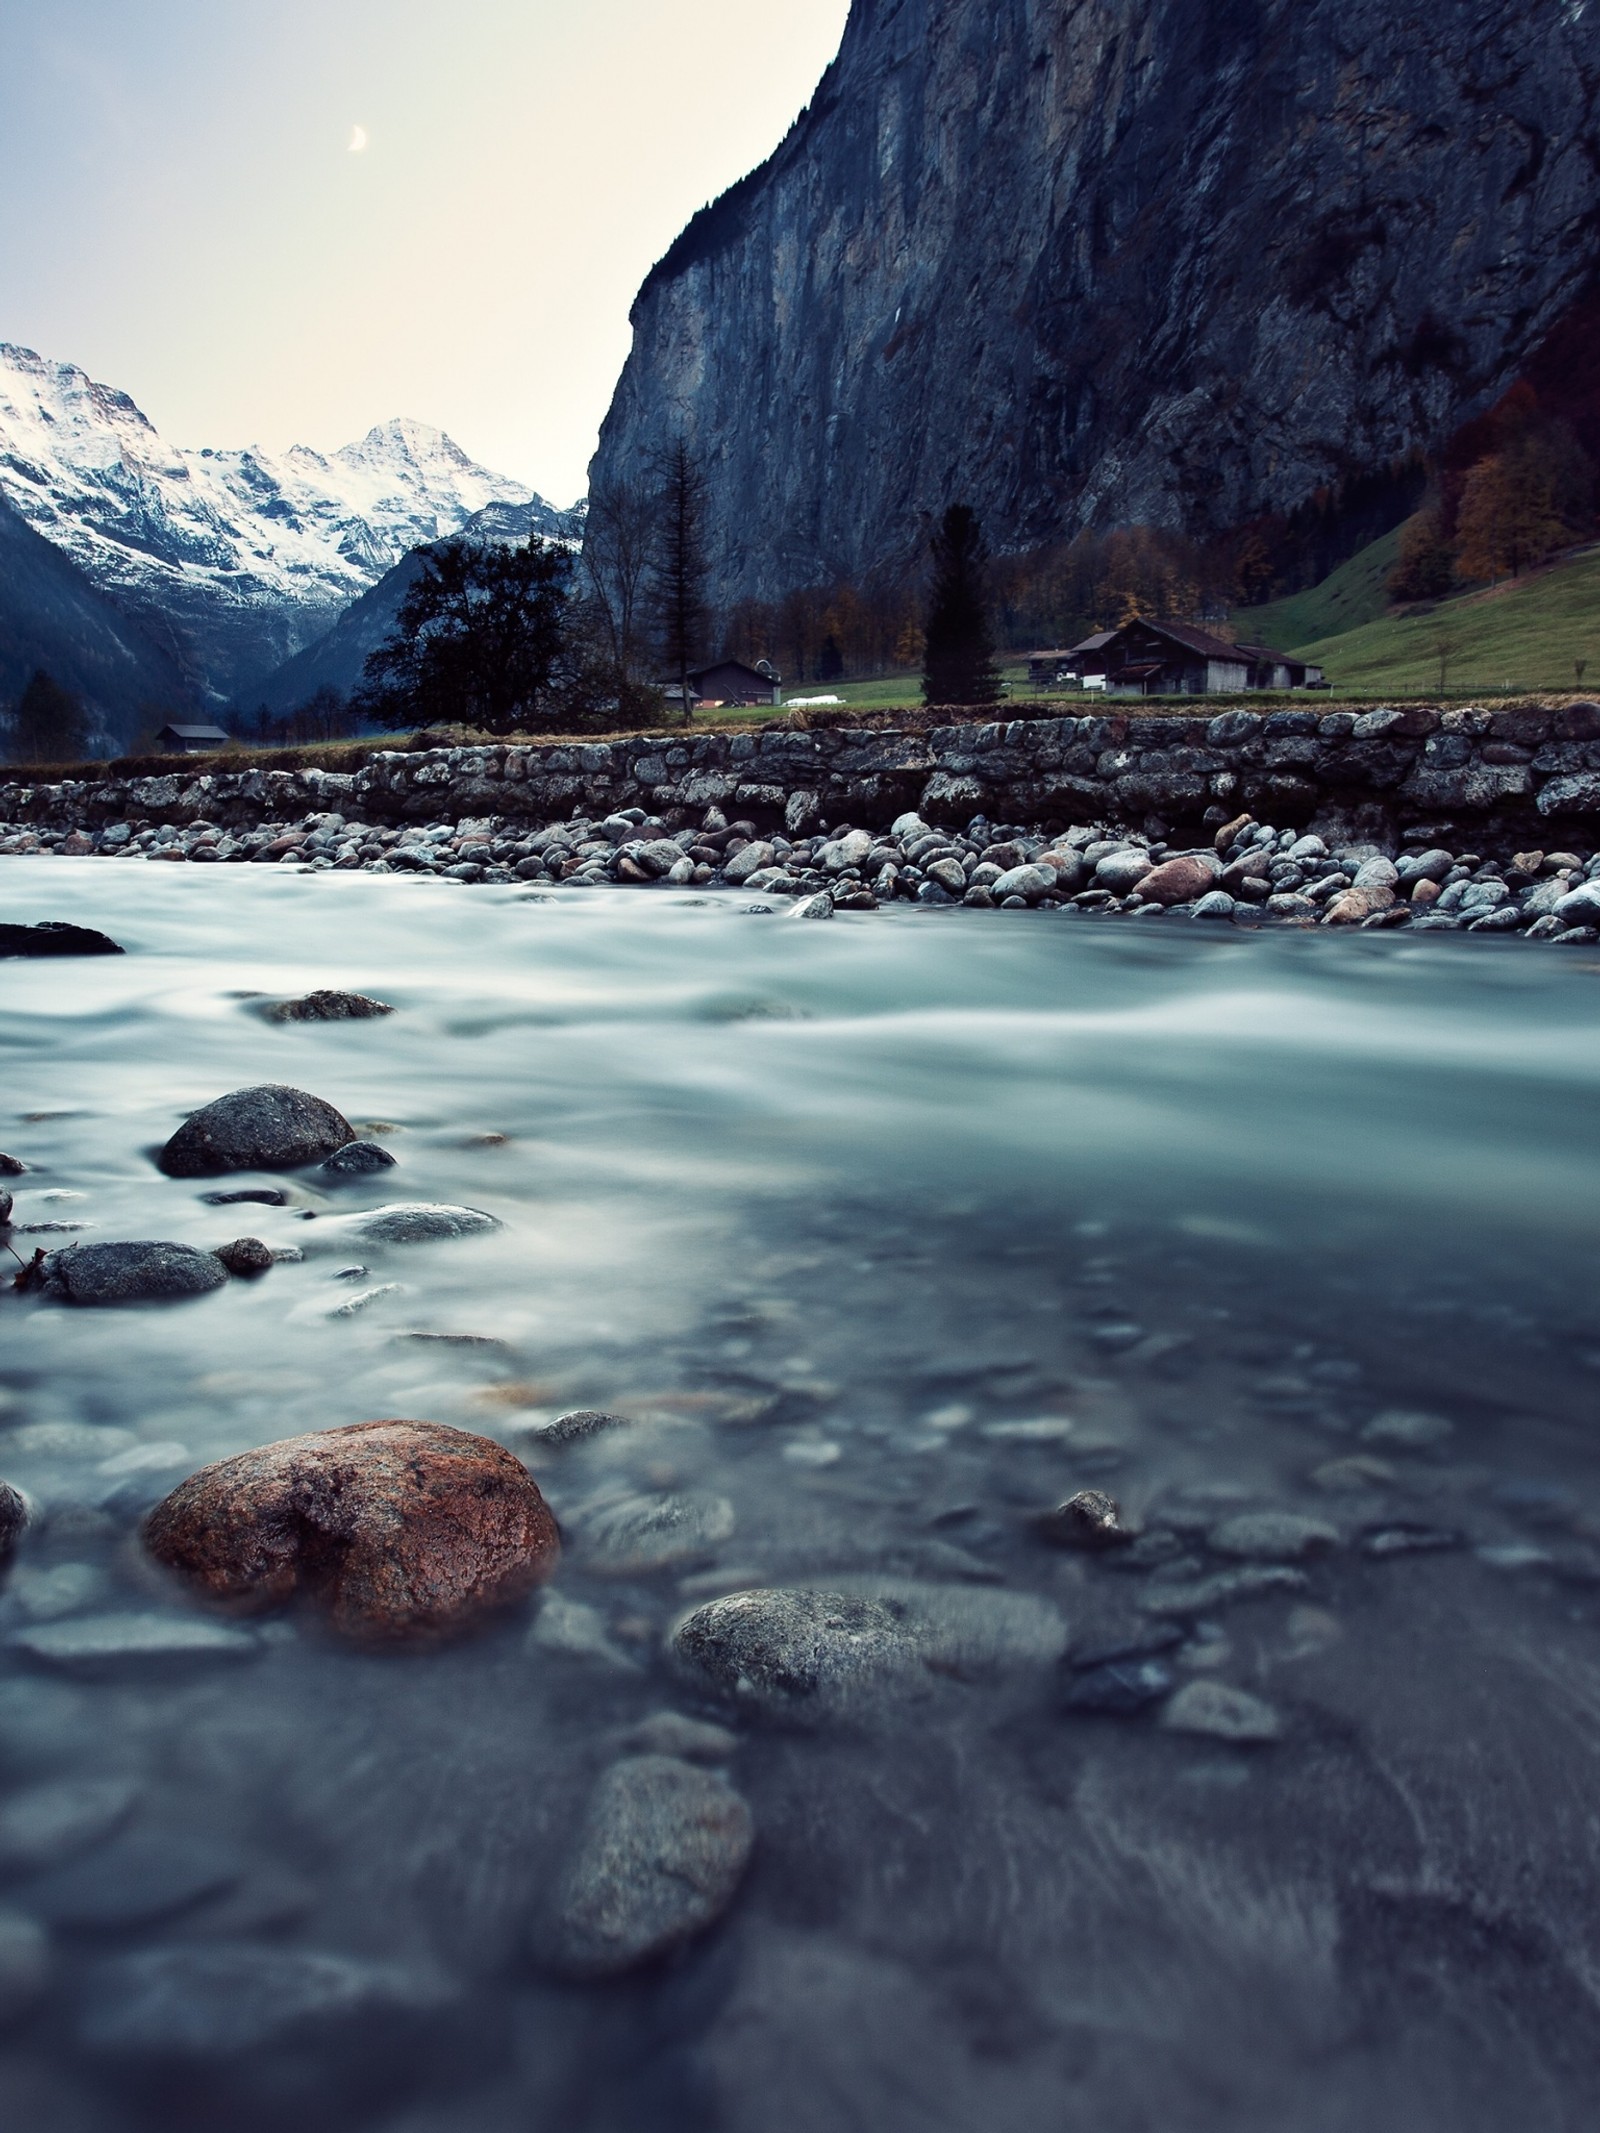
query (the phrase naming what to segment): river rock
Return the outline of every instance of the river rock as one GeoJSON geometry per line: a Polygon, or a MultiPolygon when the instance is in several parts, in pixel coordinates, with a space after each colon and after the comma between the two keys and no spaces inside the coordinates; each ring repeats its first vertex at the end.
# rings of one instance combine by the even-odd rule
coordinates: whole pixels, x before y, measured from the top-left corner
{"type": "Polygon", "coordinates": [[[1197,900],[1213,889],[1221,871],[1215,862],[1199,855],[1190,854],[1170,858],[1137,879],[1137,890],[1142,899],[1168,906],[1197,900]]]}
{"type": "Polygon", "coordinates": [[[1426,1411],[1398,1409],[1387,1409],[1373,1417],[1361,1432],[1363,1441],[1407,1450],[1430,1449],[1446,1441],[1454,1432],[1454,1425],[1448,1418],[1426,1411]]]}
{"type": "Polygon", "coordinates": [[[64,922],[43,922],[35,925],[0,924],[0,959],[120,955],[126,952],[102,932],[64,922]]]}
{"type": "Polygon", "coordinates": [[[556,1591],[545,1594],[526,1642],[530,1655],[547,1652],[583,1660],[590,1660],[620,1671],[640,1673],[639,1663],[612,1641],[603,1615],[597,1607],[570,1599],[556,1591]]]}
{"type": "Polygon", "coordinates": [[[535,1425],[526,1433],[543,1444],[561,1445],[578,1442],[610,1430],[630,1426],[625,1417],[604,1410],[575,1410],[559,1416],[549,1422],[535,1425]]]}
{"type": "Polygon", "coordinates": [[[175,1301],[207,1293],[227,1284],[228,1271],[216,1254],[172,1242],[142,1240],[73,1246],[44,1255],[30,1284],[61,1301],[80,1306],[106,1306],[175,1301]]]}
{"type": "Polygon", "coordinates": [[[260,1649],[258,1638],[248,1631],[186,1615],[150,1612],[85,1616],[36,1624],[12,1633],[6,1641],[11,1649],[55,1669],[88,1676],[136,1674],[191,1664],[254,1657],[260,1649]]]}
{"type": "Polygon", "coordinates": [[[267,1019],[281,1023],[316,1022],[367,1019],[388,1016],[395,1011],[391,1005],[363,995],[339,990],[318,990],[300,998],[274,1004],[265,1011],[267,1019]]]}
{"type": "Polygon", "coordinates": [[[772,866],[777,856],[775,849],[769,842],[758,840],[747,844],[727,862],[724,872],[725,881],[735,886],[744,884],[754,874],[772,866]]]}
{"type": "Polygon", "coordinates": [[[1097,1490],[1084,1490],[1039,1519],[1036,1523],[1041,1536],[1056,1545],[1090,1551],[1099,1551],[1128,1545],[1136,1536],[1123,1520],[1120,1508],[1113,1498],[1097,1490]]]}
{"type": "Polygon", "coordinates": [[[1073,1675],[1062,1697],[1063,1707],[1071,1711],[1110,1716],[1129,1716],[1168,1695],[1174,1683],[1171,1669],[1157,1658],[1127,1658],[1089,1667],[1073,1675]]]}
{"type": "Polygon", "coordinates": [[[28,1166],[13,1156],[0,1152],[0,1176],[15,1177],[27,1174],[28,1166]]]}
{"type": "Polygon", "coordinates": [[[904,1606],[835,1591],[781,1588],[732,1594],[709,1602],[680,1621],[669,1638],[670,1657],[686,1679],[701,1689],[739,1699],[769,1714],[803,1721],[820,1720],[872,1696],[873,1692],[917,1665],[918,1645],[904,1606]]]}
{"type": "Polygon", "coordinates": [[[990,893],[997,903],[1009,897],[1018,897],[1028,904],[1036,903],[1041,897],[1057,888],[1055,869],[1030,863],[1025,863],[1005,871],[989,885],[990,893]]]}
{"type": "Polygon", "coordinates": [[[322,1174],[338,1178],[371,1175],[396,1166],[396,1157],[376,1142],[354,1139],[319,1165],[322,1174]]]}
{"type": "Polygon", "coordinates": [[[157,1166],[170,1177],[198,1177],[249,1169],[293,1169],[320,1162],[357,1136],[337,1109],[319,1098],[286,1085],[266,1084],[231,1092],[192,1114],[164,1146],[157,1166]]]}
{"type": "Polygon", "coordinates": [[[49,1924],[71,1931],[119,1932],[159,1923],[233,1887],[242,1877],[246,1863],[241,1852],[187,1830],[179,1831],[134,1828],[101,1844],[98,1848],[31,1881],[26,1892],[30,1908],[49,1924]]]}
{"type": "Polygon", "coordinates": [[[90,1974],[79,2035],[91,2053],[116,2059],[199,2063],[230,2059],[268,2047],[281,2053],[377,2024],[380,2033],[399,2037],[448,2004],[449,1994],[438,1978],[400,1966],[316,1951],[222,1941],[144,1950],[103,1963],[90,1974]]]}
{"type": "Polygon", "coordinates": [[[1100,858],[1095,867],[1094,886],[1116,895],[1125,895],[1141,883],[1153,870],[1153,863],[1145,850],[1137,847],[1122,847],[1100,858]]]}
{"type": "Polygon", "coordinates": [[[63,1779],[34,1786],[8,1796],[0,1806],[0,1870],[12,1873],[38,1871],[60,1864],[110,1837],[126,1821],[139,1795],[133,1783],[119,1778],[63,1779]]]}
{"type": "Polygon", "coordinates": [[[834,905],[831,895],[826,891],[820,891],[793,904],[791,915],[797,918],[817,920],[831,920],[834,915],[834,905]]]}
{"type": "Polygon", "coordinates": [[[1209,1613],[1221,1607],[1279,1592],[1304,1590],[1308,1582],[1303,1572],[1288,1566],[1276,1564],[1249,1564],[1201,1578],[1153,1579],[1137,1602],[1142,1611],[1159,1617],[1182,1618],[1209,1613]]]}
{"type": "Polygon", "coordinates": [[[0,1482],[0,1568],[9,1562],[29,1522],[29,1508],[27,1500],[20,1491],[8,1483],[0,1482]]]}
{"type": "Polygon", "coordinates": [[[708,1928],[730,1904],[748,1864],[755,1834],[748,1804],[721,1775],[667,1755],[643,1755],[616,1763],[600,1777],[577,1852],[564,1879],[548,1953],[555,1966],[573,1976],[592,1977],[618,1974],[657,1957],[708,1928]]]}
{"type": "Polygon", "coordinates": [[[1238,1743],[1266,1743],[1281,1739],[1284,1729],[1281,1716],[1271,1705],[1248,1692],[1213,1679],[1195,1679],[1176,1692],[1161,1714],[1160,1724],[1168,1731],[1208,1736],[1238,1743]]]}
{"type": "Polygon", "coordinates": [[[715,1763],[726,1761],[736,1752],[740,1739],[731,1729],[670,1710],[655,1712],[628,1731],[622,1745],[637,1752],[681,1758],[689,1761],[715,1763]]]}
{"type": "Polygon", "coordinates": [[[1385,885],[1372,885],[1352,888],[1333,898],[1327,906],[1326,923],[1330,925],[1356,924],[1367,918],[1392,907],[1397,899],[1393,888],[1385,885]]]}
{"type": "Polygon", "coordinates": [[[1246,1559],[1283,1562],[1297,1561],[1338,1547],[1341,1538],[1337,1529],[1325,1521],[1284,1510],[1240,1513],[1219,1523],[1207,1536],[1208,1546],[1216,1553],[1246,1559]]]}
{"type": "Polygon", "coordinates": [[[219,1248],[215,1255],[229,1273],[239,1278],[250,1278],[265,1272],[274,1264],[273,1250],[258,1238],[242,1237],[219,1248]]]}
{"type": "Polygon", "coordinates": [[[203,1468],[161,1502],[146,1520],[145,1542],[157,1559],[186,1576],[204,1596],[253,1613],[304,1595],[318,1602],[339,1634],[373,1643],[439,1638],[469,1628],[488,1614],[526,1595],[552,1575],[561,1549],[556,1523],[531,1476],[511,1454],[492,1440],[434,1423],[388,1419],[290,1438],[203,1468]]]}
{"type": "Polygon", "coordinates": [[[581,1520],[584,1558],[589,1568],[607,1576],[648,1574],[698,1561],[735,1531],[735,1509],[727,1497],[708,1491],[689,1491],[654,1497],[632,1496],[596,1507],[581,1520]]]}
{"type": "Polygon", "coordinates": [[[0,1229],[4,1229],[10,1226],[14,1210],[14,1202],[13,1195],[8,1191],[0,1190],[0,1229]]]}
{"type": "Polygon", "coordinates": [[[348,1232],[368,1242],[395,1244],[427,1243],[492,1232],[503,1226],[498,1219],[477,1209],[446,1204],[395,1203],[349,1219],[348,1232]]]}
{"type": "Polygon", "coordinates": [[[0,2026],[9,2024],[30,2010],[43,1996],[50,1982],[52,1963],[49,1935],[35,1919],[8,1905],[0,1906],[0,2026]]]}

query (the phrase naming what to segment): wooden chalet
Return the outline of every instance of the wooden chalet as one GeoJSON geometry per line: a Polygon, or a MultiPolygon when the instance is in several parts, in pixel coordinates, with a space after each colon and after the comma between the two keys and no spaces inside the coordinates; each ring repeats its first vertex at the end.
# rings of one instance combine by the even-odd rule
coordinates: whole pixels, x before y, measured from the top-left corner
{"type": "MultiPolygon", "coordinates": [[[[738,660],[727,659],[688,673],[688,683],[697,707],[749,708],[781,705],[781,678],[767,661],[752,666],[738,660]]],[[[673,684],[668,693],[675,697],[679,694],[677,685],[673,684]]]]}
{"type": "Polygon", "coordinates": [[[1238,645],[1191,624],[1149,622],[1141,617],[1115,630],[1096,633],[1071,650],[1071,666],[1081,685],[1119,696],[1236,694],[1249,691],[1327,687],[1322,670],[1267,647],[1238,645]]]}
{"type": "Polygon", "coordinates": [[[211,753],[227,747],[233,736],[215,724],[169,724],[158,731],[156,739],[161,751],[172,753],[211,753]]]}

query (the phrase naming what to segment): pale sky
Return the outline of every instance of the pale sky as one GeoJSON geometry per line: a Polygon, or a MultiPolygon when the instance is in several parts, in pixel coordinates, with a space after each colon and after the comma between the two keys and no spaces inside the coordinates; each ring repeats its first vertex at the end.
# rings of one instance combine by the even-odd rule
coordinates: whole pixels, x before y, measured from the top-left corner
{"type": "Polygon", "coordinates": [[[644,275],[691,213],[774,149],[838,47],[849,0],[247,0],[0,0],[0,337],[74,363],[130,393],[173,444],[337,447],[396,414],[437,424],[489,467],[524,478],[561,505],[581,494],[597,429],[628,346],[627,310],[644,275]]]}

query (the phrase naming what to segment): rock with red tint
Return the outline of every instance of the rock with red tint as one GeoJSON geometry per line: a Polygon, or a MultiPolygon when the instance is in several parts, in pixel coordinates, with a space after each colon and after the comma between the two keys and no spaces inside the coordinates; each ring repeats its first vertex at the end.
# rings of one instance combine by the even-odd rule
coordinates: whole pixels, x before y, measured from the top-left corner
{"type": "Polygon", "coordinates": [[[1200,856],[1181,855],[1167,860],[1144,875],[1136,885],[1139,896],[1144,900],[1170,906],[1195,900],[1215,887],[1220,869],[1200,856]]]}
{"type": "Polygon", "coordinates": [[[1330,925],[1358,924],[1361,920],[1392,907],[1396,901],[1395,891],[1386,885],[1352,887],[1329,903],[1324,922],[1330,925]]]}
{"type": "Polygon", "coordinates": [[[253,1613],[305,1596],[320,1605],[339,1634],[368,1643],[436,1640],[466,1630],[500,1607],[522,1598],[552,1575],[561,1549],[556,1522],[527,1469],[498,1443],[444,1425],[391,1419],[293,1437],[205,1467],[179,1486],[148,1516],[145,1541],[157,1559],[186,1576],[204,1597],[253,1613]]]}

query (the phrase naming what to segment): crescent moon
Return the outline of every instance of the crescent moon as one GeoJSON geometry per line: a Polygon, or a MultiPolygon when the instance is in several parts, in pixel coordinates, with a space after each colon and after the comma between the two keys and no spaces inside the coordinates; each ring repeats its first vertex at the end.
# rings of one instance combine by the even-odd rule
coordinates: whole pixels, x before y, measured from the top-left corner
{"type": "Polygon", "coordinates": [[[355,154],[363,152],[368,147],[369,137],[366,129],[359,125],[354,125],[348,147],[348,153],[355,154]]]}

